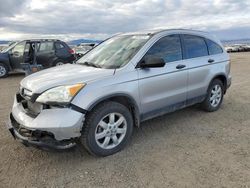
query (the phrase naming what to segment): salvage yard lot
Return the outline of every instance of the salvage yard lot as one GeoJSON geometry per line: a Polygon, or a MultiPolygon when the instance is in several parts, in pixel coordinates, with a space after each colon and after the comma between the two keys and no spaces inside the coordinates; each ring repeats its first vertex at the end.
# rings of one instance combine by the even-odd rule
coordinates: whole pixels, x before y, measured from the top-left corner
{"type": "Polygon", "coordinates": [[[98,158],[91,156],[79,147],[69,151],[61,152],[51,152],[25,147],[13,139],[6,129],[5,124],[13,102],[13,97],[18,88],[23,75],[13,75],[5,79],[0,79],[0,187],[119,187],[240,187],[250,187],[250,53],[230,53],[232,60],[231,70],[233,78],[233,82],[224,99],[224,103],[219,111],[212,113],[203,112],[196,106],[182,110],[142,123],[140,128],[135,128],[132,140],[124,150],[115,155],[103,158],[98,158]]]}

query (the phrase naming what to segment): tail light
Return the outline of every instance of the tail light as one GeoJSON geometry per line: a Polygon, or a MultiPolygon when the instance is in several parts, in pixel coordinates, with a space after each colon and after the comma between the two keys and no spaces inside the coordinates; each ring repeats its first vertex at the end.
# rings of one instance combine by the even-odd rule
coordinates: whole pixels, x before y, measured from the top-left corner
{"type": "Polygon", "coordinates": [[[71,54],[75,54],[75,51],[73,49],[69,49],[69,53],[71,54]]]}

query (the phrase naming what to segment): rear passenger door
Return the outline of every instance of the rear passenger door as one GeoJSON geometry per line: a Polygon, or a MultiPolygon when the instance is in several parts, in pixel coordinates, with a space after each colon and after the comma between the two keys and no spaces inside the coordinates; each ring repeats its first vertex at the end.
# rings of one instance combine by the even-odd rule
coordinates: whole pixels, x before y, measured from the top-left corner
{"type": "Polygon", "coordinates": [[[59,58],[62,62],[67,63],[72,63],[75,59],[74,52],[65,42],[57,41],[59,42],[55,42],[55,46],[56,56],[58,60],[59,58]]]}
{"type": "Polygon", "coordinates": [[[196,36],[183,34],[181,36],[183,44],[184,54],[184,58],[187,64],[189,70],[188,73],[188,83],[187,104],[190,105],[199,102],[203,100],[206,94],[208,85],[210,80],[210,66],[214,61],[214,59],[211,59],[209,55],[207,46],[206,41],[203,37],[196,36]]]}
{"type": "Polygon", "coordinates": [[[56,56],[59,58],[64,59],[69,57],[70,55],[70,54],[66,48],[63,43],[59,42],[55,42],[56,56]]]}
{"type": "Polygon", "coordinates": [[[38,47],[37,58],[37,62],[38,64],[42,64],[45,67],[49,67],[51,66],[53,61],[55,57],[54,42],[52,41],[43,41],[45,42],[41,42],[39,48],[38,47]]]}
{"type": "Polygon", "coordinates": [[[138,69],[139,84],[139,88],[141,103],[143,114],[142,118],[143,120],[169,112],[185,106],[186,101],[187,89],[187,74],[186,65],[182,58],[182,52],[181,43],[179,35],[170,35],[162,38],[157,41],[147,52],[144,57],[147,56],[153,56],[163,58],[166,63],[164,67],[156,68],[152,68],[138,69]]]}

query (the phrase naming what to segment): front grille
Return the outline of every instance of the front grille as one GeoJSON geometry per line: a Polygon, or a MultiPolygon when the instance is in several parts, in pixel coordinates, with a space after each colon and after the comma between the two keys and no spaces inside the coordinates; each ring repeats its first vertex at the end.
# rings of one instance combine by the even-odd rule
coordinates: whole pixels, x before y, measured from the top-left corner
{"type": "Polygon", "coordinates": [[[30,100],[32,96],[32,91],[29,90],[25,88],[20,87],[20,93],[22,97],[28,100],[30,100]]]}
{"type": "Polygon", "coordinates": [[[31,101],[27,101],[27,108],[30,112],[31,113],[35,115],[37,115],[42,111],[43,107],[43,105],[39,103],[36,102],[32,103],[31,101]]]}
{"type": "Polygon", "coordinates": [[[32,101],[28,99],[23,97],[19,92],[16,96],[17,102],[22,104],[23,107],[26,112],[26,114],[34,118],[35,117],[40,113],[43,108],[43,105],[39,103],[34,102],[30,102],[32,101]]]}

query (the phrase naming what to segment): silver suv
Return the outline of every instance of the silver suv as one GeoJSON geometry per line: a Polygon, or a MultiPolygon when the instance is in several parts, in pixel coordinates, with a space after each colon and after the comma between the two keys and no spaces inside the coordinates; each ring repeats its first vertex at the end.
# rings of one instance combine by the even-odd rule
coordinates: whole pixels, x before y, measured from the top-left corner
{"type": "Polygon", "coordinates": [[[10,118],[9,129],[13,136],[26,145],[30,145],[49,148],[64,149],[72,147],[77,143],[81,144],[92,154],[99,156],[105,156],[113,154],[125,147],[131,137],[134,126],[139,126],[140,122],[199,103],[203,109],[210,112],[218,110],[223,100],[223,96],[231,83],[229,56],[215,37],[205,32],[177,29],[179,30],[163,30],[121,34],[108,39],[83,56],[76,64],[70,64],[48,69],[31,75],[21,80],[20,91],[16,94],[10,118]]]}

